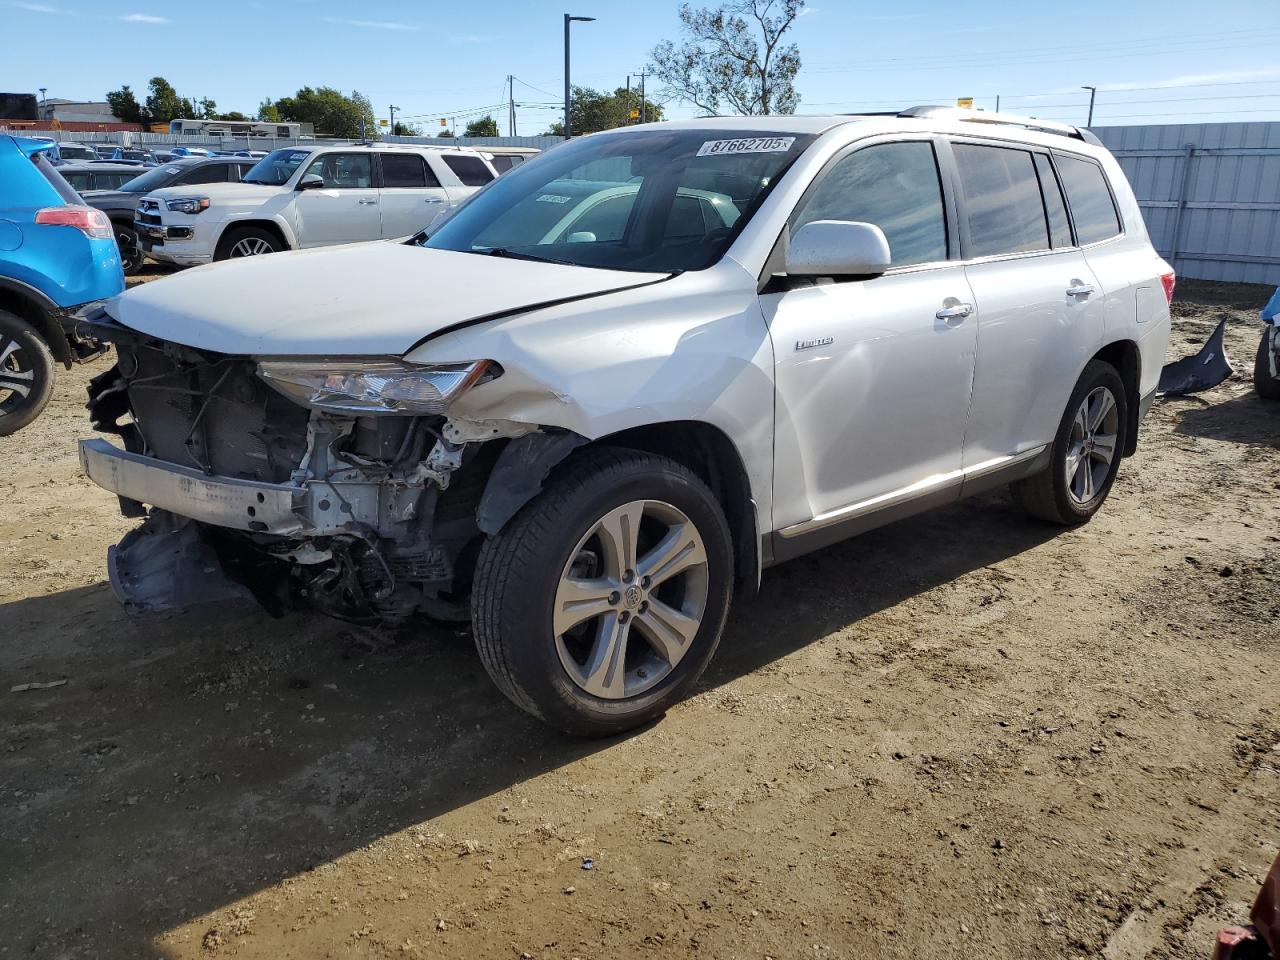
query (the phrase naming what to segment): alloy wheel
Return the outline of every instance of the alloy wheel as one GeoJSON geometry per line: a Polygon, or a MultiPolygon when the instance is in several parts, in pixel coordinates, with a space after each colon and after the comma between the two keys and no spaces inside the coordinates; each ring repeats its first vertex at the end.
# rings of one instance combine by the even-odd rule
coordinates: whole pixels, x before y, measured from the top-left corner
{"type": "Polygon", "coordinates": [[[1065,475],[1068,494],[1077,505],[1085,505],[1095,498],[1104,485],[1116,454],[1119,432],[1119,409],[1114,395],[1107,386],[1098,386],[1087,394],[1077,411],[1072,423],[1065,463],[1065,475]]]}
{"type": "Polygon", "coordinates": [[[274,253],[274,248],[265,240],[259,237],[245,237],[233,244],[228,255],[232,258],[254,256],[274,253]]]}
{"type": "Polygon", "coordinates": [[[34,386],[35,374],[34,367],[20,343],[14,339],[0,336],[0,415],[8,413],[22,405],[29,396],[34,386]]]}
{"type": "Polygon", "coordinates": [[[561,664],[576,685],[598,698],[618,700],[636,696],[664,681],[691,647],[707,609],[709,584],[707,551],[703,539],[693,522],[679,509],[663,501],[639,500],[620,505],[595,522],[574,548],[559,580],[553,608],[553,631],[561,664]]]}

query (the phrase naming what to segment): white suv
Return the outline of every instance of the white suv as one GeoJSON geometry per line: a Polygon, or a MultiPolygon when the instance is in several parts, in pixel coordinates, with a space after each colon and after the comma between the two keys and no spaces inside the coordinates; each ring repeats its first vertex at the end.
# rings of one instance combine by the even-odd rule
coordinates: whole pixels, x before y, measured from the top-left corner
{"type": "Polygon", "coordinates": [[[238,183],[186,188],[165,188],[144,196],[139,202],[135,225],[143,250],[154,259],[188,265],[303,248],[410,236],[497,176],[492,164],[479,152],[463,148],[359,145],[278,149],[263,158],[238,183]]]}
{"type": "Polygon", "coordinates": [[[881,524],[1006,483],[1029,515],[1066,526],[1087,521],[1106,499],[1122,457],[1132,454],[1165,357],[1174,273],[1151,247],[1137,203],[1117,163],[1087,130],[966,111],[917,108],[896,116],[703,119],[641,126],[575,139],[509,172],[412,242],[362,245],[222,265],[138,288],[111,302],[92,324],[120,358],[90,389],[94,426],[122,437],[124,450],[99,438],[81,442],[84,470],[145,522],[108,553],[113,586],[132,610],[252,594],[275,612],[301,602],[348,619],[400,624],[416,613],[471,620],[481,656],[496,684],[519,706],[566,730],[601,735],[647,721],[688,691],[716,649],[734,588],[753,591],[764,568],[881,524]]]}

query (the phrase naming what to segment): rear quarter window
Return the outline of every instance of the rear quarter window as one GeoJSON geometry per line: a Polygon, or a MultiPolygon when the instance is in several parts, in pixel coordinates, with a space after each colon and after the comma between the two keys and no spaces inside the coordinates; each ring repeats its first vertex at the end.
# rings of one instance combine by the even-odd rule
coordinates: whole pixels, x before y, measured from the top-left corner
{"type": "Polygon", "coordinates": [[[482,186],[492,181],[494,177],[492,173],[481,158],[473,156],[445,154],[443,160],[465,186],[482,186]]]}
{"type": "Polygon", "coordinates": [[[1055,159],[1075,227],[1078,243],[1084,245],[1112,238],[1122,233],[1121,223],[1112,195],[1101,167],[1092,160],[1065,154],[1057,153],[1055,159]]]}

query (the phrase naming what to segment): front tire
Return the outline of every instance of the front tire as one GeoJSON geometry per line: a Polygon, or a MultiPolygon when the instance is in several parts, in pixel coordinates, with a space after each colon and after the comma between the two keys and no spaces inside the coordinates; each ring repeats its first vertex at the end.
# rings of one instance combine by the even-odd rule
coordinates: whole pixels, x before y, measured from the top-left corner
{"type": "Polygon", "coordinates": [[[702,673],[717,647],[727,614],[734,580],[731,538],[720,505],[705,484],[687,468],[664,457],[623,449],[597,448],[573,456],[503,530],[483,544],[472,594],[473,628],[481,659],[494,682],[516,705],[553,726],[579,736],[607,736],[646,723],[678,701],[702,673]]]}
{"type": "Polygon", "coordinates": [[[113,224],[123,272],[127,276],[136,275],[140,270],[144,261],[144,255],[140,245],[138,235],[132,227],[121,223],[113,224]]]}
{"type": "Polygon", "coordinates": [[[1280,400],[1280,376],[1272,375],[1270,354],[1274,344],[1276,349],[1280,350],[1280,328],[1268,324],[1264,328],[1256,355],[1253,375],[1255,390],[1261,398],[1272,400],[1280,400]]]}
{"type": "Polygon", "coordinates": [[[1086,367],[1071,396],[1053,443],[1049,467],[1038,474],[1013,483],[1010,488],[1014,501],[1031,516],[1063,525],[1077,525],[1086,522],[1098,511],[1109,494],[1127,441],[1128,422],[1127,397],[1123,382],[1114,367],[1102,361],[1092,360],[1086,367]]]}
{"type": "Polygon", "coordinates": [[[48,403],[52,393],[55,377],[54,360],[45,341],[28,322],[13,314],[0,309],[0,437],[13,434],[33,421],[48,403]]]}
{"type": "Polygon", "coordinates": [[[270,254],[278,252],[284,249],[279,238],[268,230],[256,227],[246,227],[230,230],[219,244],[215,257],[215,261],[270,254]]]}

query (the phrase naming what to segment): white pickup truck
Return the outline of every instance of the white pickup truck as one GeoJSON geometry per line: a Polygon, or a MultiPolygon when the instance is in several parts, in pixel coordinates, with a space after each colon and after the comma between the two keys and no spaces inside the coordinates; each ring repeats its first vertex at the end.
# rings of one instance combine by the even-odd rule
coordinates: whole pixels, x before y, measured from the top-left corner
{"type": "Polygon", "coordinates": [[[498,176],[486,155],[470,149],[380,145],[280,148],[263,157],[239,182],[159,189],[139,201],[135,224],[141,247],[151,258],[186,266],[287,250],[409,236],[498,176]]]}

